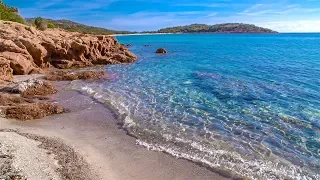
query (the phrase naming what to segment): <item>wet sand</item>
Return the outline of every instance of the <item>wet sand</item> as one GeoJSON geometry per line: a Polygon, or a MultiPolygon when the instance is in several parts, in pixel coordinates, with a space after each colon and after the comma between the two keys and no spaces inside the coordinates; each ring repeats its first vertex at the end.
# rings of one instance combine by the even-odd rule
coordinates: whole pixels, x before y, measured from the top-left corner
{"type": "MultiPolygon", "coordinates": [[[[92,172],[88,172],[87,176],[89,176],[93,179],[114,180],[166,180],[218,180],[227,179],[204,167],[183,159],[177,159],[165,153],[150,151],[143,147],[136,145],[135,138],[128,136],[118,123],[114,114],[102,104],[97,102],[90,97],[81,94],[75,91],[66,91],[62,89],[69,83],[65,82],[59,82],[55,84],[59,90],[58,94],[52,96],[51,101],[56,102],[67,108],[69,112],[64,114],[46,117],[40,120],[23,122],[14,120],[0,119],[0,129],[12,129],[16,130],[20,133],[28,133],[61,140],[64,144],[70,147],[87,162],[92,172]]],[[[54,155],[59,156],[59,154],[54,155]]]]}

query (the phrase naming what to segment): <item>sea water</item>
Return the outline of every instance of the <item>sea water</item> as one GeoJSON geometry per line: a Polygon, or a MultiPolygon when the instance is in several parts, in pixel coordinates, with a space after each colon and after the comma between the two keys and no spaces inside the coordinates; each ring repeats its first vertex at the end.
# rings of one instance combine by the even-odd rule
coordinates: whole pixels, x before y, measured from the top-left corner
{"type": "Polygon", "coordinates": [[[182,34],[178,35],[160,35],[126,36],[116,37],[120,42],[126,44],[132,44],[130,50],[138,56],[139,60],[134,64],[109,66],[104,69],[109,75],[109,80],[104,82],[73,82],[73,88],[85,92],[110,105],[119,112],[123,122],[123,127],[131,134],[137,138],[137,143],[153,150],[163,151],[178,157],[185,158],[202,164],[215,171],[224,173],[232,177],[245,177],[255,179],[320,179],[320,34],[182,34]],[[161,47],[165,48],[169,54],[155,54],[156,49],[161,47]]]}

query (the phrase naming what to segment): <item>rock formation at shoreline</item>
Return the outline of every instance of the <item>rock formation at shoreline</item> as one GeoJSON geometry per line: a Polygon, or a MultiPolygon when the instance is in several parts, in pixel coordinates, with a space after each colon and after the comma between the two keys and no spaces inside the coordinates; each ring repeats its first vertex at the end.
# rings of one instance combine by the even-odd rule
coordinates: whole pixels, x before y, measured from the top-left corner
{"type": "Polygon", "coordinates": [[[40,119],[46,116],[52,115],[55,114],[60,114],[64,112],[64,108],[61,106],[50,103],[32,103],[30,104],[18,105],[14,107],[9,107],[4,110],[6,117],[6,118],[13,119],[18,119],[22,121],[37,119],[40,119]]]}
{"type": "Polygon", "coordinates": [[[28,79],[27,81],[17,82],[18,83],[13,83],[5,88],[1,89],[1,92],[7,92],[5,93],[0,93],[0,114],[7,118],[18,119],[23,121],[35,119],[39,119],[50,115],[63,113],[66,110],[61,106],[51,102],[39,101],[42,100],[47,100],[47,95],[51,95],[57,93],[58,91],[51,83],[47,81],[43,81],[35,79],[28,79]],[[11,94],[13,93],[20,93],[18,94],[11,94]]]}
{"type": "Polygon", "coordinates": [[[32,27],[13,22],[0,21],[0,80],[5,81],[9,81],[13,79],[12,75],[21,75],[37,73],[42,73],[44,68],[56,67],[62,69],[86,67],[96,65],[100,65],[126,63],[134,62],[137,58],[134,54],[128,51],[126,47],[122,46],[114,37],[102,35],[91,35],[69,32],[59,29],[48,29],[44,31],[39,31],[32,27]]]}
{"type": "Polygon", "coordinates": [[[107,79],[108,76],[107,75],[104,71],[83,71],[79,72],[65,71],[59,70],[57,71],[49,72],[45,77],[46,80],[53,81],[64,81],[83,80],[92,80],[103,79],[107,79]]]}

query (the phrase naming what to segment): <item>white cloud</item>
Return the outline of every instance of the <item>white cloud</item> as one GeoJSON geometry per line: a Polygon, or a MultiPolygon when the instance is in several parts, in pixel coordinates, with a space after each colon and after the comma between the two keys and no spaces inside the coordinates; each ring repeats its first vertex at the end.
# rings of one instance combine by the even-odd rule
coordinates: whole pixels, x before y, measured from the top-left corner
{"type": "Polygon", "coordinates": [[[212,12],[214,13],[211,13],[205,16],[208,17],[213,17],[217,15],[219,13],[216,12],[212,12]]]}
{"type": "Polygon", "coordinates": [[[289,21],[271,22],[257,23],[257,25],[272,29],[281,32],[320,32],[320,18],[319,20],[311,21],[306,20],[298,21],[289,21]]]}
{"type": "Polygon", "coordinates": [[[240,15],[252,16],[263,15],[279,15],[284,14],[303,13],[310,13],[320,11],[320,7],[310,8],[301,7],[300,5],[296,4],[292,4],[284,6],[285,5],[277,4],[256,4],[238,13],[240,15]]]}
{"type": "Polygon", "coordinates": [[[229,5],[226,3],[186,3],[184,4],[175,4],[175,6],[183,6],[198,7],[210,7],[214,8],[215,7],[225,7],[229,5]]]}
{"type": "MultiPolygon", "coordinates": [[[[167,12],[162,9],[153,8],[149,11],[143,11],[139,7],[135,13],[125,14],[128,12],[123,10],[107,11],[107,7],[116,0],[80,0],[74,1],[54,0],[50,1],[44,0],[40,0],[36,2],[36,6],[30,6],[30,8],[21,8],[21,14],[26,17],[30,17],[41,16],[56,19],[68,19],[91,25],[109,28],[109,29],[130,30],[156,30],[160,28],[171,26],[185,25],[195,23],[201,23],[210,24],[234,22],[255,24],[282,32],[320,32],[320,7],[308,5],[302,3],[298,4],[290,3],[286,0],[272,0],[271,2],[261,1],[255,4],[251,3],[245,3],[239,4],[235,3],[231,3],[226,0],[215,1],[214,3],[202,3],[202,1],[197,1],[200,3],[190,3],[180,4],[172,2],[167,3],[173,12],[167,12]],[[180,9],[190,9],[189,11],[179,11],[179,6],[187,6],[180,9]],[[53,7],[60,4],[61,2],[65,3],[59,8],[53,7]]],[[[136,0],[142,3],[147,0],[136,0]]],[[[135,7],[130,7],[131,10],[135,10],[135,7]]]]}

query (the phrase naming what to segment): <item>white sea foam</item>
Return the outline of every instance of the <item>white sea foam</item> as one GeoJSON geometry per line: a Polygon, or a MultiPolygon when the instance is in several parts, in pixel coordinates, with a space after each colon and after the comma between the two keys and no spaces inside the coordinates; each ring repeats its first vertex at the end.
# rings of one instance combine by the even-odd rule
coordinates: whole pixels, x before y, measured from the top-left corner
{"type": "MultiPolygon", "coordinates": [[[[238,154],[221,150],[211,151],[210,154],[212,155],[210,160],[215,158],[217,161],[210,161],[200,155],[194,154],[190,154],[182,152],[178,149],[166,147],[158,144],[151,144],[144,141],[137,139],[136,144],[146,147],[149,150],[164,152],[168,153],[175,157],[187,159],[195,162],[202,163],[218,171],[221,169],[228,169],[232,172],[241,177],[245,177],[253,179],[287,179],[306,180],[319,179],[320,177],[319,175],[313,176],[314,177],[303,175],[299,169],[293,166],[285,167],[274,163],[270,161],[258,161],[253,160],[249,161],[244,159],[238,154]],[[221,157],[226,155],[238,159],[235,163],[231,161],[227,162],[218,161],[221,157]]],[[[193,147],[194,146],[201,150],[207,151],[200,145],[196,143],[193,143],[193,147]]]]}
{"type": "MultiPolygon", "coordinates": [[[[287,162],[280,162],[280,160],[271,161],[269,160],[249,159],[245,158],[240,154],[236,152],[222,149],[215,149],[204,145],[199,142],[172,134],[171,135],[170,131],[157,134],[157,136],[164,138],[168,144],[161,142],[156,142],[148,143],[142,139],[137,139],[136,143],[145,147],[150,150],[165,152],[170,154],[178,158],[183,158],[206,165],[217,171],[222,170],[228,170],[236,175],[256,179],[283,179],[287,178],[301,180],[305,180],[320,179],[319,173],[312,176],[306,173],[306,171],[295,166],[287,162]],[[179,142],[191,147],[193,150],[185,150],[181,147],[170,144],[170,142],[179,142]]],[[[125,94],[119,95],[112,91],[105,91],[101,89],[97,89],[87,86],[75,86],[74,89],[78,89],[92,96],[101,102],[108,102],[118,111],[120,115],[124,116],[124,128],[130,129],[139,125],[134,120],[134,114],[144,107],[138,102],[130,103],[128,99],[124,98],[125,94]],[[135,108],[132,104],[136,104],[135,108]]],[[[159,125],[165,130],[166,126],[164,123],[159,125]]],[[[147,129],[140,129],[141,131],[154,132],[147,129]]],[[[187,127],[183,125],[178,127],[187,129],[187,127]]]]}
{"type": "Polygon", "coordinates": [[[90,95],[93,95],[91,94],[95,93],[95,91],[89,87],[83,87],[80,89],[90,95]]]}

